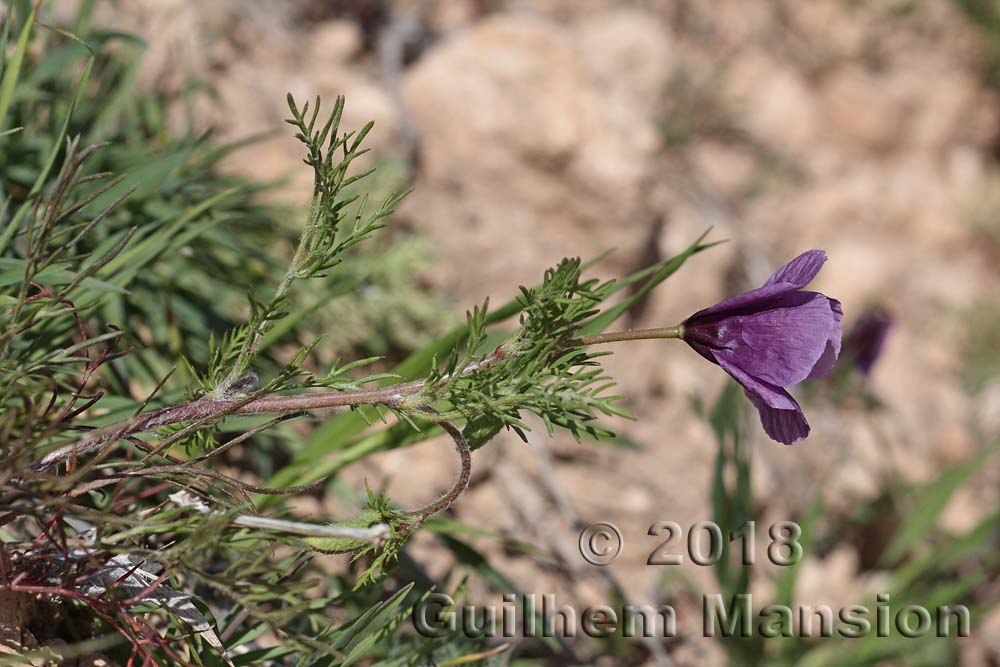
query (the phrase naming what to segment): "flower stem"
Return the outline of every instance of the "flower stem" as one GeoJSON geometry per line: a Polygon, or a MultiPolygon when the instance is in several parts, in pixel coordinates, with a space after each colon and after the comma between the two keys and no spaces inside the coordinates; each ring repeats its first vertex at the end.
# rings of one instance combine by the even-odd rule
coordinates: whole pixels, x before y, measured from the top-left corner
{"type": "Polygon", "coordinates": [[[567,343],[571,346],[584,346],[623,341],[651,339],[683,338],[683,325],[678,325],[671,327],[629,330],[580,337],[572,339],[567,343]]]}

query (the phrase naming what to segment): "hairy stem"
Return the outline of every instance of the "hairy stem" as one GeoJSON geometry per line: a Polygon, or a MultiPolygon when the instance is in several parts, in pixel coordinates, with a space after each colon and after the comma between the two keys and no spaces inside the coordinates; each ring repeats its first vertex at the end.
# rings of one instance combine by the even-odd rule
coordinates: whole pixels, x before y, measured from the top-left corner
{"type": "Polygon", "coordinates": [[[455,425],[448,421],[443,421],[438,423],[453,439],[460,458],[461,465],[459,473],[451,489],[434,501],[422,507],[405,512],[407,514],[416,518],[417,523],[421,523],[431,516],[448,509],[462,494],[467,489],[471,476],[471,451],[463,434],[455,425]]]}
{"type": "Polygon", "coordinates": [[[334,538],[346,538],[368,542],[377,542],[386,538],[390,533],[390,527],[384,523],[379,523],[367,528],[355,528],[342,526],[322,525],[269,518],[255,515],[238,515],[232,518],[232,523],[242,527],[262,529],[311,537],[334,538]]]}
{"type": "MultiPolygon", "coordinates": [[[[41,472],[61,462],[96,451],[106,444],[119,439],[166,426],[200,421],[206,425],[216,419],[231,415],[291,414],[326,409],[367,405],[379,405],[407,410],[421,408],[418,404],[406,405],[404,401],[422,391],[428,385],[425,379],[395,384],[384,388],[343,391],[330,391],[260,397],[251,400],[214,398],[210,395],[193,402],[144,412],[131,419],[119,421],[89,432],[84,438],[48,454],[31,468],[36,472],[41,472]]],[[[673,327],[615,332],[575,338],[567,341],[567,347],[579,347],[619,341],[661,338],[682,338],[683,326],[673,327]]],[[[502,345],[482,359],[462,369],[461,374],[470,373],[496,365],[505,359],[514,349],[508,345],[502,345]]],[[[447,376],[440,381],[447,381],[447,376]]]]}
{"type": "Polygon", "coordinates": [[[568,342],[572,346],[585,346],[615,342],[649,339],[676,339],[683,338],[683,325],[670,327],[630,330],[578,337],[568,342]]]}
{"type": "MultiPolygon", "coordinates": [[[[272,321],[266,318],[255,324],[253,331],[249,332],[239,352],[236,362],[225,379],[216,389],[215,393],[220,396],[225,395],[236,381],[244,374],[249,367],[265,335],[272,325],[272,321]]],[[[286,295],[297,277],[299,271],[306,254],[311,235],[316,227],[317,194],[314,197],[309,210],[309,217],[304,233],[300,238],[291,262],[280,282],[274,295],[271,300],[272,305],[280,302],[286,295]]]]}
{"type": "Polygon", "coordinates": [[[193,402],[145,412],[132,419],[114,423],[88,433],[85,438],[48,454],[35,465],[33,470],[41,471],[70,458],[95,451],[107,442],[131,435],[171,425],[232,415],[284,414],[330,408],[366,405],[384,405],[395,407],[404,396],[414,393],[424,386],[423,381],[392,385],[385,388],[350,391],[333,391],[281,396],[267,396],[248,401],[235,399],[229,400],[204,398],[193,402]]]}

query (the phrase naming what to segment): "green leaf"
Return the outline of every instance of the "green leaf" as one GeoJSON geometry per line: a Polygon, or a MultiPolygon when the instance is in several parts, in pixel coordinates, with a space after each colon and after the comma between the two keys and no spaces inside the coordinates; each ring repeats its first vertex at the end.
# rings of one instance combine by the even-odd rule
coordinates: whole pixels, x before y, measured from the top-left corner
{"type": "MultiPolygon", "coordinates": [[[[423,441],[432,434],[440,433],[441,429],[432,424],[420,423],[417,430],[405,422],[400,422],[390,427],[369,434],[352,441],[346,446],[328,452],[304,466],[288,466],[280,471],[271,483],[275,485],[283,485],[280,480],[289,478],[296,480],[293,484],[308,484],[333,474],[342,468],[377,452],[387,451],[423,441]]],[[[263,508],[273,505],[277,500],[277,496],[264,496],[257,503],[258,507],[263,508]]],[[[346,413],[355,416],[361,423],[360,431],[368,425],[356,412],[346,413]]]]}
{"type": "Polygon", "coordinates": [[[706,244],[702,242],[710,232],[710,227],[686,249],[677,255],[661,262],[640,272],[621,282],[618,288],[637,282],[641,283],[632,295],[593,318],[581,328],[581,333],[587,335],[595,335],[604,331],[634,305],[647,295],[650,291],[672,275],[692,256],[723,242],[721,241],[706,244]]]}
{"type": "Polygon", "coordinates": [[[968,460],[947,469],[918,492],[913,494],[914,505],[881,559],[882,564],[889,565],[901,558],[916,545],[923,540],[936,528],[938,519],[956,490],[968,479],[981,470],[983,465],[1000,447],[994,444],[983,449],[968,460]]]}
{"type": "Polygon", "coordinates": [[[59,131],[54,139],[52,147],[43,166],[26,198],[6,228],[0,235],[0,255],[4,252],[7,246],[19,228],[24,217],[34,204],[34,198],[40,193],[57,158],[63,150],[63,144],[72,117],[80,101],[90,76],[95,61],[92,55],[88,60],[84,71],[77,86],[70,106],[66,113],[59,131]]]}
{"type": "MultiPolygon", "coordinates": [[[[13,54],[6,62],[2,78],[0,78],[0,129],[6,129],[6,117],[15,96],[18,82],[30,39],[31,32],[35,22],[35,12],[33,8],[25,21],[18,36],[13,54]]],[[[11,13],[8,11],[7,21],[11,21],[11,13]]]]}
{"type": "MultiPolygon", "coordinates": [[[[803,554],[811,554],[811,548],[815,540],[816,527],[823,510],[823,502],[822,495],[818,494],[798,523],[801,529],[801,534],[798,540],[803,550],[803,554]]],[[[802,560],[793,564],[783,567],[777,581],[777,589],[775,595],[775,604],[791,607],[793,602],[798,573],[802,560]]]]}
{"type": "MultiPolygon", "coordinates": [[[[27,261],[14,258],[0,258],[0,288],[22,283],[27,267],[27,261]]],[[[53,265],[34,275],[34,281],[40,284],[48,286],[63,285],[70,283],[76,278],[77,274],[65,268],[53,265]]],[[[94,278],[86,278],[81,282],[81,286],[99,293],[114,292],[112,293],[127,294],[126,290],[116,285],[94,278]]]]}
{"type": "Polygon", "coordinates": [[[334,649],[346,654],[340,667],[348,667],[367,655],[378,643],[386,640],[387,636],[408,613],[408,609],[398,611],[404,600],[414,586],[412,582],[403,587],[388,599],[374,606],[347,626],[332,644],[334,649]]]}
{"type": "Polygon", "coordinates": [[[194,146],[185,146],[179,149],[157,156],[145,156],[141,162],[122,166],[125,176],[121,183],[104,193],[89,204],[86,210],[98,212],[130,190],[134,190],[132,196],[139,199],[163,187],[178,171],[189,158],[194,146]]]}
{"type": "Polygon", "coordinates": [[[175,238],[179,231],[223,201],[241,190],[237,186],[223,191],[191,207],[171,223],[162,227],[139,242],[134,241],[122,252],[98,271],[98,275],[123,287],[129,284],[140,271],[168,250],[194,239],[201,233],[215,224],[214,220],[204,220],[186,230],[186,235],[175,238]]]}
{"type": "Polygon", "coordinates": [[[904,564],[893,572],[894,589],[905,590],[919,585],[921,581],[931,580],[937,573],[944,573],[957,566],[962,562],[974,558],[984,559],[993,564],[998,558],[993,539],[1000,527],[1000,510],[988,516],[968,533],[956,539],[947,541],[943,544],[937,544],[934,549],[922,557],[904,564]]]}
{"type": "Polygon", "coordinates": [[[550,554],[532,543],[517,539],[503,533],[474,526],[440,515],[430,516],[422,525],[423,528],[433,533],[453,536],[464,535],[475,537],[484,537],[501,541],[507,548],[512,548],[534,557],[546,560],[550,559],[550,554]]]}
{"type": "Polygon", "coordinates": [[[287,645],[278,645],[272,647],[261,649],[252,650],[235,654],[232,659],[233,664],[237,667],[253,667],[261,665],[278,664],[284,664],[281,659],[296,652],[294,647],[287,645]]]}
{"type": "MultiPolygon", "coordinates": [[[[523,600],[524,593],[517,587],[515,583],[491,564],[488,558],[468,544],[450,535],[444,534],[439,534],[439,538],[452,553],[457,561],[472,569],[482,580],[503,594],[513,594],[523,600]]],[[[545,644],[554,650],[559,650],[559,645],[552,636],[545,635],[541,638],[545,644]]],[[[536,626],[541,628],[544,620],[542,616],[541,609],[536,606],[534,613],[536,626]]],[[[523,614],[525,611],[523,603],[519,602],[523,614]]]]}
{"type": "MultiPolygon", "coordinates": [[[[755,519],[752,493],[750,487],[750,459],[742,435],[744,413],[738,384],[729,381],[725,386],[708,418],[717,439],[717,452],[713,474],[712,495],[713,516],[725,536],[746,521],[755,519]],[[735,480],[735,488],[731,488],[727,481],[731,478],[735,480]]],[[[749,572],[746,566],[741,567],[735,575],[731,572],[730,541],[724,540],[724,556],[716,564],[716,575],[724,594],[729,598],[736,594],[746,592],[749,582],[749,572]]]]}

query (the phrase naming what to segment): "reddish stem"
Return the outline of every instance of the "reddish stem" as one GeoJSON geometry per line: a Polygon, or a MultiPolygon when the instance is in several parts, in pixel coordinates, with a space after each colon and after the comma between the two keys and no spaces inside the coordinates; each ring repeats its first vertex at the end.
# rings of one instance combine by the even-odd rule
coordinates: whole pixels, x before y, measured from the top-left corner
{"type": "MultiPolygon", "coordinates": [[[[43,471],[63,461],[96,451],[106,444],[135,434],[174,424],[193,422],[231,415],[285,414],[331,408],[367,405],[384,405],[390,407],[400,407],[405,398],[417,393],[426,386],[426,379],[392,385],[384,388],[344,391],[329,391],[288,395],[264,396],[250,400],[242,399],[222,400],[203,398],[193,402],[145,412],[129,420],[123,420],[89,432],[87,437],[48,454],[32,467],[33,472],[43,471]]],[[[463,369],[461,373],[470,373],[496,364],[507,356],[507,349],[502,345],[485,358],[463,369]]]]}

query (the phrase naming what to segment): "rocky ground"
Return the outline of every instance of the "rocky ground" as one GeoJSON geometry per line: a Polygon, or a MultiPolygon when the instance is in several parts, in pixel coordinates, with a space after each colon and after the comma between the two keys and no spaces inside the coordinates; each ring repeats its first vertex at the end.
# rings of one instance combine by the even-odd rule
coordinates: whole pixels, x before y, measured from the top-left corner
{"type": "MultiPolygon", "coordinates": [[[[155,86],[178,87],[191,74],[210,81],[220,98],[203,113],[229,139],[282,128],[286,91],[305,97],[347,95],[347,126],[376,120],[372,140],[379,157],[411,157],[415,190],[402,208],[402,218],[435,243],[440,261],[429,279],[464,308],[490,297],[503,301],[565,255],[592,257],[616,249],[597,269],[608,278],[681,249],[706,228],[729,243],[702,254],[652,295],[634,326],[669,325],[728,294],[760,283],[776,266],[807,248],[824,248],[831,258],[814,286],[843,301],[847,329],[868,304],[884,305],[897,321],[869,384],[885,408],[874,415],[853,402],[814,401],[806,407],[814,429],[809,440],[787,449],[756,434],[756,492],[770,518],[796,518],[820,488],[831,512],[843,511],[878,493],[888,479],[921,480],[973,453],[1000,430],[1000,379],[973,387],[966,380],[974,316],[997,308],[1000,105],[984,78],[985,47],[981,32],[948,0],[697,2],[689,1],[458,0],[377,2],[136,0],[111,20],[149,35],[144,77],[155,86]]],[[[505,570],[522,588],[591,603],[609,601],[609,580],[579,561],[572,519],[613,521],[627,537],[624,553],[607,571],[635,601],[662,601],[661,570],[644,564],[656,541],[645,530],[656,519],[689,524],[709,517],[709,487],[715,447],[711,431],[690,409],[689,395],[716,396],[726,378],[680,343],[648,341],[622,349],[607,363],[638,420],[617,425],[640,449],[623,450],[533,435],[528,446],[509,435],[476,454],[476,483],[454,510],[458,519],[551,546],[575,575],[499,551],[505,570]]],[[[453,460],[444,441],[376,457],[349,472],[350,481],[389,479],[390,496],[416,504],[451,481],[453,460]]],[[[878,581],[878,571],[861,571],[857,549],[847,544],[803,560],[802,602],[847,605],[878,581]]],[[[231,169],[267,178],[297,173],[287,196],[303,200],[309,184],[296,144],[285,136],[241,151],[231,169]]],[[[999,470],[990,468],[979,483],[961,491],[945,515],[946,528],[961,532],[997,505],[999,470]]],[[[710,664],[719,650],[694,630],[673,654],[680,664],[710,664]]],[[[1000,648],[986,630],[967,648],[967,665],[988,664],[1000,648]]],[[[434,572],[433,539],[418,539],[413,554],[434,572]]],[[[713,585],[705,568],[685,567],[683,573],[707,589],[713,585]]],[[[761,570],[758,585],[767,591],[767,571],[761,570]]]]}

